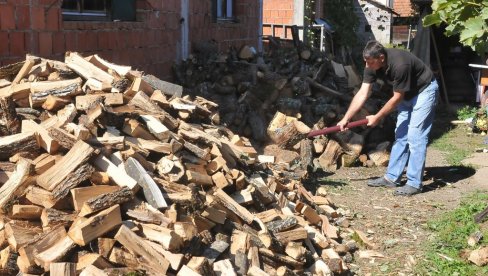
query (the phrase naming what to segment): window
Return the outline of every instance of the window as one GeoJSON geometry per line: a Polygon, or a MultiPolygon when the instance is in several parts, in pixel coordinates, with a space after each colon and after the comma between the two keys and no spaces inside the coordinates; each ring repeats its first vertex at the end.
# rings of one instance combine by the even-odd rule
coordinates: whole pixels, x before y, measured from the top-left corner
{"type": "Polygon", "coordinates": [[[62,5],[63,20],[90,21],[108,21],[112,20],[121,21],[135,21],[135,0],[63,0],[62,5]]]}
{"type": "Polygon", "coordinates": [[[233,7],[233,0],[216,0],[216,16],[217,20],[234,20],[233,7]]]}

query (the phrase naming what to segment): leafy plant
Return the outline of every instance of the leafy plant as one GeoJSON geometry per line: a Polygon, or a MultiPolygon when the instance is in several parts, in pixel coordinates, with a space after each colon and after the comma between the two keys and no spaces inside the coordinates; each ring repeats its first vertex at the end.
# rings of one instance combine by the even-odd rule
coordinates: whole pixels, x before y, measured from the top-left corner
{"type": "Polygon", "coordinates": [[[452,36],[459,35],[460,42],[464,45],[470,47],[483,57],[488,49],[488,1],[484,0],[434,0],[432,6],[433,12],[422,20],[425,26],[437,25],[438,26],[442,23],[446,23],[445,36],[452,36]]]}
{"type": "Polygon", "coordinates": [[[456,111],[457,115],[457,118],[460,120],[465,120],[470,118],[474,118],[478,110],[476,107],[466,106],[464,106],[456,111]]]}

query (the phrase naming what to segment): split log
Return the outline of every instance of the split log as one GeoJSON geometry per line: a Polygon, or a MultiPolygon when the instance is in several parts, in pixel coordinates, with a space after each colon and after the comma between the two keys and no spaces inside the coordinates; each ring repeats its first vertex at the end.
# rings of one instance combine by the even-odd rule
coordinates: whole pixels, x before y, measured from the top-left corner
{"type": "Polygon", "coordinates": [[[182,86],[171,83],[161,80],[156,77],[152,75],[147,74],[142,77],[143,80],[156,90],[160,90],[163,93],[170,96],[181,97],[183,92],[183,88],[182,86]]]}
{"type": "Polygon", "coordinates": [[[38,148],[38,147],[35,135],[32,131],[29,133],[22,133],[10,135],[8,136],[0,137],[0,160],[5,160],[12,156],[16,153],[21,152],[35,152],[38,148]]]}
{"type": "Polygon", "coordinates": [[[138,182],[126,173],[125,169],[120,168],[113,164],[109,159],[102,155],[99,155],[93,162],[94,166],[101,171],[107,173],[112,181],[116,184],[121,187],[127,187],[131,189],[131,190],[135,190],[138,182]]]}
{"type": "Polygon", "coordinates": [[[82,93],[81,86],[82,78],[76,78],[78,79],[59,81],[51,81],[32,83],[30,87],[29,103],[31,108],[37,108],[41,106],[47,99],[49,95],[60,97],[73,97],[81,93],[82,93]]]}
{"type": "Polygon", "coordinates": [[[20,121],[17,115],[14,102],[11,96],[6,96],[0,97],[0,112],[1,110],[0,119],[0,126],[5,126],[6,132],[2,135],[8,135],[15,134],[20,132],[20,121]]]}
{"type": "Polygon", "coordinates": [[[42,226],[45,227],[51,227],[59,225],[63,225],[65,227],[70,227],[73,222],[76,216],[73,214],[65,212],[52,208],[45,208],[42,212],[40,218],[41,218],[42,226]]]}
{"type": "Polygon", "coordinates": [[[107,208],[116,204],[121,204],[126,202],[132,199],[134,195],[130,188],[125,187],[115,191],[101,194],[97,196],[87,199],[83,204],[78,215],[79,216],[85,216],[107,208]]]}
{"type": "Polygon", "coordinates": [[[68,263],[64,262],[66,263],[50,263],[50,267],[49,271],[51,276],[76,276],[76,263],[68,263]]]}
{"type": "Polygon", "coordinates": [[[21,189],[23,185],[25,185],[26,180],[30,175],[33,170],[32,164],[26,159],[22,159],[18,162],[15,170],[6,183],[3,184],[0,188],[0,212],[5,213],[7,210],[9,202],[16,193],[21,189]]]}
{"type": "Polygon", "coordinates": [[[80,75],[85,79],[93,78],[101,82],[111,88],[111,83],[113,82],[114,78],[109,74],[86,60],[77,53],[73,52],[67,52],[65,58],[65,62],[68,67],[80,75]]]}
{"type": "Polygon", "coordinates": [[[137,181],[137,182],[143,189],[145,197],[149,204],[155,208],[163,208],[168,206],[163,196],[161,191],[157,185],[147,172],[143,168],[138,161],[131,157],[126,160],[126,168],[128,175],[137,181]]]}
{"type": "Polygon", "coordinates": [[[309,127],[300,121],[296,120],[280,128],[275,129],[273,133],[270,136],[274,143],[278,145],[281,148],[289,148],[291,147],[301,140],[305,138],[310,131],[309,127]]]}
{"type": "Polygon", "coordinates": [[[38,206],[28,205],[13,205],[12,207],[11,218],[16,219],[35,220],[40,218],[43,210],[44,209],[38,206]]]}
{"type": "Polygon", "coordinates": [[[80,211],[86,201],[92,198],[94,198],[107,193],[111,193],[121,189],[117,186],[98,185],[96,186],[84,187],[71,189],[71,194],[73,201],[73,206],[76,211],[80,211]]]}
{"type": "Polygon", "coordinates": [[[155,250],[145,241],[134,233],[128,228],[126,226],[122,225],[119,229],[114,238],[119,242],[126,248],[130,251],[141,256],[141,257],[150,264],[153,269],[162,275],[166,274],[169,266],[169,263],[163,255],[159,253],[155,250]]]}
{"type": "Polygon", "coordinates": [[[76,245],[70,237],[65,233],[64,236],[59,237],[55,242],[49,245],[42,251],[38,251],[38,253],[35,257],[35,263],[44,268],[44,270],[49,271],[50,265],[51,263],[56,262],[64,258],[76,245]]]}
{"type": "Polygon", "coordinates": [[[122,221],[121,220],[120,205],[115,205],[105,210],[104,210],[89,218],[78,217],[73,224],[69,230],[68,234],[76,244],[83,246],[102,235],[120,225],[122,221]]]}
{"type": "Polygon", "coordinates": [[[50,137],[49,132],[42,126],[36,123],[32,120],[23,120],[22,123],[22,127],[21,131],[22,133],[35,132],[36,134],[36,139],[39,147],[41,147],[46,150],[46,152],[50,154],[56,154],[59,148],[59,145],[57,141],[50,137]]]}

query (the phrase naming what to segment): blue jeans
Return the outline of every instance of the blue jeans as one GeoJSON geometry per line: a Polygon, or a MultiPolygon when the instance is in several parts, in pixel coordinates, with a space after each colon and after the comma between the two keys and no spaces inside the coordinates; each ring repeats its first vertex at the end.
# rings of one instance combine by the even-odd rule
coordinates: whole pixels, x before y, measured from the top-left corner
{"type": "Polygon", "coordinates": [[[390,180],[399,183],[403,172],[406,166],[407,185],[417,188],[422,188],[422,180],[425,163],[428,140],[428,137],[431,130],[435,112],[435,107],[438,97],[438,85],[435,79],[431,84],[412,99],[403,101],[397,106],[398,114],[395,132],[395,141],[392,148],[388,168],[385,177],[390,180]]]}

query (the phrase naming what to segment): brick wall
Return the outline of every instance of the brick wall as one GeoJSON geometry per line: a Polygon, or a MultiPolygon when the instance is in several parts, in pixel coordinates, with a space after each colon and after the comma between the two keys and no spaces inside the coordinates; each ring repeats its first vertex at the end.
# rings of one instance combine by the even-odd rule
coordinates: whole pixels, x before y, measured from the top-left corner
{"type": "MultiPolygon", "coordinates": [[[[130,66],[165,79],[171,80],[171,66],[179,55],[181,44],[181,0],[136,0],[136,22],[97,22],[63,21],[61,13],[61,1],[53,0],[0,0],[0,66],[26,59],[24,54],[29,53],[52,59],[63,60],[65,51],[77,51],[83,55],[96,54],[112,62],[130,66]]],[[[219,49],[225,51],[229,45],[239,46],[247,44],[257,47],[258,37],[258,0],[234,0],[234,11],[239,23],[216,23],[212,21],[211,1],[198,1],[190,1],[188,21],[190,52],[192,43],[202,40],[215,39],[219,44],[219,49]]]]}
{"type": "Polygon", "coordinates": [[[406,17],[411,16],[413,12],[412,5],[410,0],[394,0],[393,3],[393,7],[394,11],[401,15],[399,16],[406,17]]]}
{"type": "MultiPolygon", "coordinates": [[[[294,4],[294,0],[263,0],[263,23],[268,23],[277,25],[275,28],[275,36],[279,37],[283,37],[283,28],[278,26],[285,24],[293,24],[294,4]]],[[[272,35],[272,31],[270,27],[263,27],[263,35],[272,35]]],[[[288,30],[287,37],[291,38],[291,32],[288,30]]]]}

